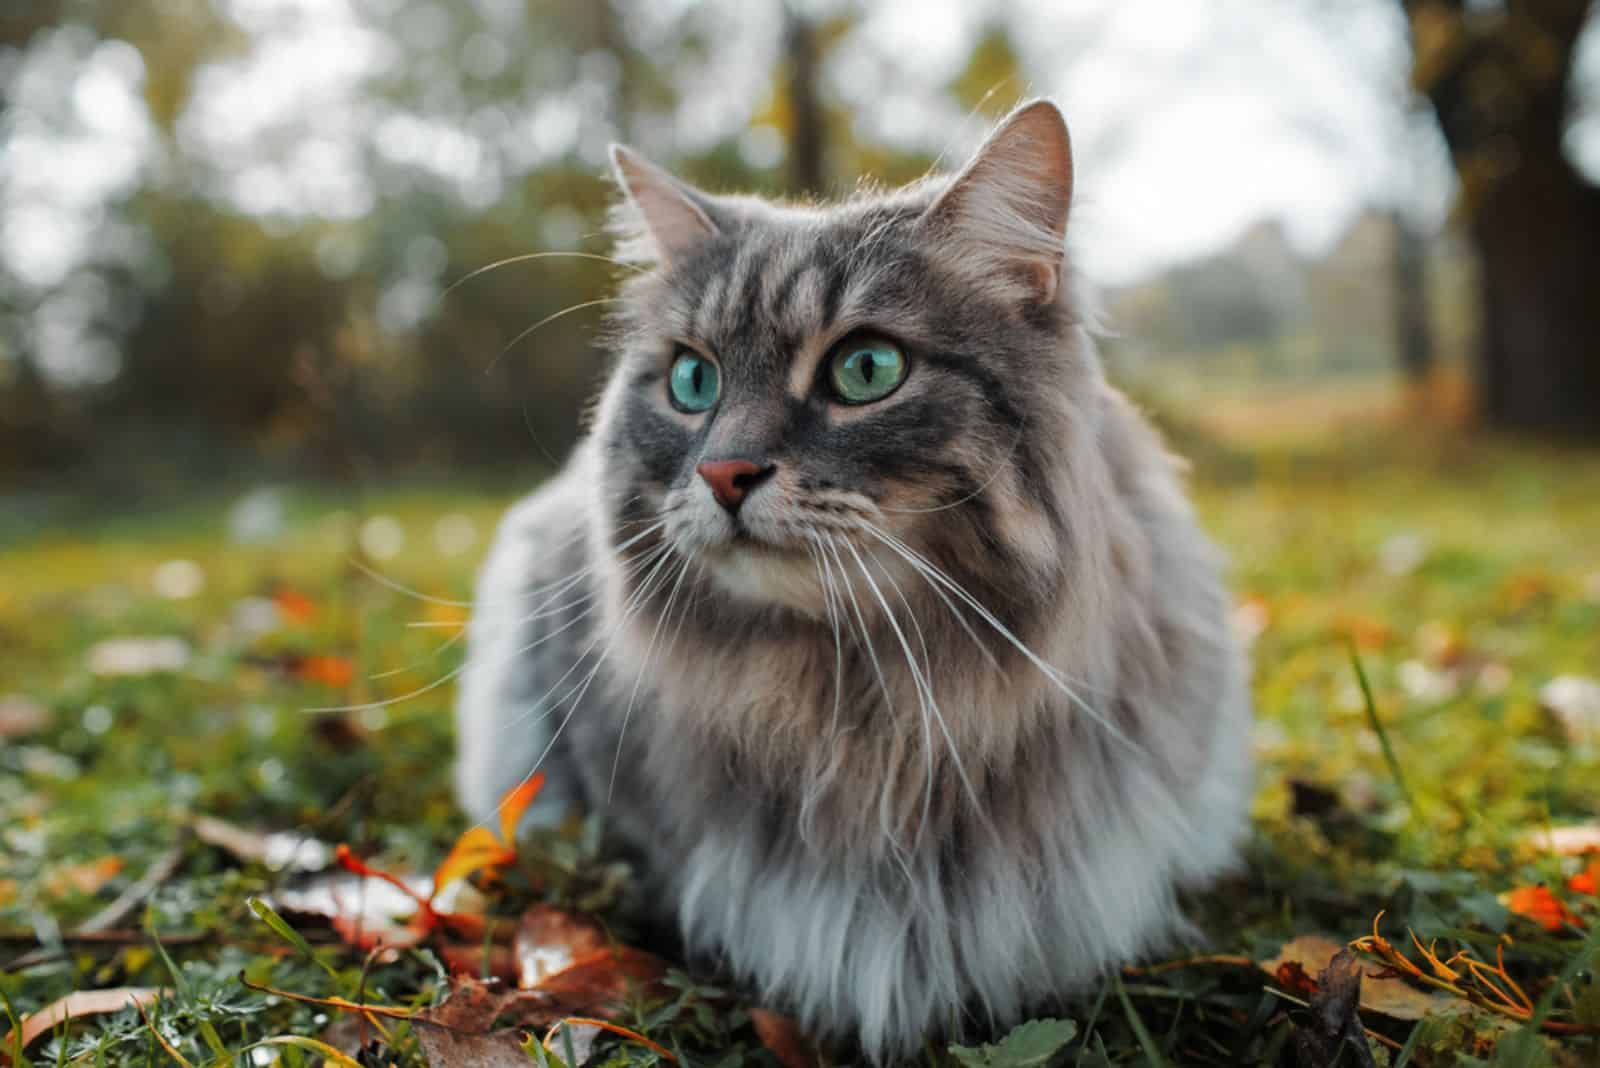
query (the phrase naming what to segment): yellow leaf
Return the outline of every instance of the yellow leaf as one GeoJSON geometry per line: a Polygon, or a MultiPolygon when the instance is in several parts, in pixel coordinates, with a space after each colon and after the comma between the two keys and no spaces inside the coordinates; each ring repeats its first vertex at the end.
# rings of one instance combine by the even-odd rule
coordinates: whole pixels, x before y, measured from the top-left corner
{"type": "Polygon", "coordinates": [[[450,852],[436,869],[433,880],[435,893],[450,883],[480,871],[505,865],[516,860],[516,852],[501,843],[489,829],[479,826],[468,830],[459,838],[450,852]]]}
{"type": "Polygon", "coordinates": [[[542,771],[528,778],[506,794],[500,803],[501,840],[509,848],[515,848],[516,829],[523,815],[541,790],[545,777],[542,771]]]}

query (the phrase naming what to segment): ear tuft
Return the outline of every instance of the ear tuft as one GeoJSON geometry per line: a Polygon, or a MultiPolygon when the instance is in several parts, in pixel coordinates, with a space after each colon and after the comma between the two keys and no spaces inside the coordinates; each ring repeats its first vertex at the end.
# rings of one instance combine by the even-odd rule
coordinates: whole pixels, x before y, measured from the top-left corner
{"type": "Polygon", "coordinates": [[[1066,227],[1071,200],[1073,170],[1069,136],[1061,111],[1050,101],[1040,100],[1019,107],[999,125],[923,218],[956,245],[955,255],[981,275],[1011,289],[1020,284],[1026,297],[1043,302],[1053,301],[1061,280],[1066,227]]]}
{"type": "Polygon", "coordinates": [[[612,209],[609,227],[616,237],[616,257],[628,262],[668,264],[718,232],[706,196],[622,144],[612,144],[609,151],[613,173],[625,196],[612,209]]]}

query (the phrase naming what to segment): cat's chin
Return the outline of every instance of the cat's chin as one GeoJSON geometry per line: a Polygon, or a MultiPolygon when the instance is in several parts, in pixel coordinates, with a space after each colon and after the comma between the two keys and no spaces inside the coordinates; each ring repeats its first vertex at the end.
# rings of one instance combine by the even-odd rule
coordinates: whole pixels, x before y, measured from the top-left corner
{"type": "Polygon", "coordinates": [[[821,619],[826,613],[826,600],[813,559],[803,552],[793,551],[747,536],[741,536],[700,555],[712,580],[722,590],[736,599],[755,604],[785,607],[821,619]]]}

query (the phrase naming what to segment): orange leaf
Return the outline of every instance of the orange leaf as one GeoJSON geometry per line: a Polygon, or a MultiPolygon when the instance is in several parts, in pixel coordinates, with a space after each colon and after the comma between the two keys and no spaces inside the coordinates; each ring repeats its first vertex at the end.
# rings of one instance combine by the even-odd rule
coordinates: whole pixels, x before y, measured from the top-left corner
{"type": "Polygon", "coordinates": [[[56,870],[46,882],[47,892],[57,898],[70,892],[82,895],[94,895],[124,869],[124,861],[119,856],[111,855],[93,861],[72,865],[56,870]]]}
{"type": "Polygon", "coordinates": [[[130,1004],[141,1005],[149,1003],[171,993],[169,990],[143,987],[123,987],[103,990],[81,990],[67,995],[22,1019],[20,1036],[8,1035],[0,1046],[8,1050],[14,1047],[25,1048],[42,1035],[51,1031],[63,1021],[91,1015],[119,1012],[130,1004]]]}
{"type": "Polygon", "coordinates": [[[289,589],[284,589],[277,592],[273,598],[275,605],[284,617],[296,623],[307,623],[316,615],[316,607],[313,601],[303,593],[289,589]]]}
{"type": "Polygon", "coordinates": [[[434,872],[434,893],[450,883],[480,871],[500,867],[515,861],[516,851],[503,845],[487,827],[475,826],[463,834],[434,872]]]}
{"type": "Polygon", "coordinates": [[[541,770],[525,780],[506,794],[502,799],[499,806],[501,833],[501,841],[509,848],[514,848],[517,828],[523,815],[541,790],[545,780],[545,775],[541,770]]]}
{"type": "Polygon", "coordinates": [[[1511,891],[1505,901],[1506,907],[1513,913],[1531,920],[1550,931],[1558,931],[1568,924],[1577,924],[1577,917],[1543,884],[1530,887],[1524,887],[1511,891]]]}
{"type": "Polygon", "coordinates": [[[1567,887],[1573,892],[1594,896],[1600,894],[1600,857],[1591,861],[1586,869],[1574,875],[1568,880],[1567,887]]]}
{"type": "Polygon", "coordinates": [[[334,688],[341,688],[350,684],[354,673],[353,664],[346,658],[330,656],[309,656],[300,661],[296,669],[297,675],[303,680],[322,684],[334,688]]]}

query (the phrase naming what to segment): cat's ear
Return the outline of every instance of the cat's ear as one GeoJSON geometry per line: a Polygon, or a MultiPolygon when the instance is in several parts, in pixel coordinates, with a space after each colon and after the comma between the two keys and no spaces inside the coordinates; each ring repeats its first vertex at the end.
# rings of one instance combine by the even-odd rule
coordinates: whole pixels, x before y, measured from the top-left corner
{"type": "Polygon", "coordinates": [[[1050,101],[1040,100],[1019,107],[998,126],[968,164],[928,210],[924,219],[949,246],[947,251],[976,274],[1010,290],[1021,286],[1022,296],[1047,303],[1055,297],[1062,274],[1065,235],[1073,183],[1072,157],[1067,127],[1059,109],[1050,101]]]}
{"type": "Polygon", "coordinates": [[[622,144],[614,144],[609,148],[613,174],[624,195],[612,212],[611,227],[617,238],[617,258],[632,262],[650,262],[666,264],[687,254],[696,246],[719,232],[708,197],[622,144]]]}

